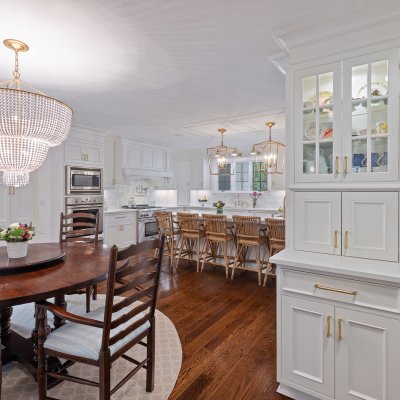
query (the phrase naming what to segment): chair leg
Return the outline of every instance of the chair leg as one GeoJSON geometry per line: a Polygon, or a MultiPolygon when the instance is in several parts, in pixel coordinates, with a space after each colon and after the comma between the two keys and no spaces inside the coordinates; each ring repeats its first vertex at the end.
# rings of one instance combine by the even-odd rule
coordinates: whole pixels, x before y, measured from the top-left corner
{"type": "Polygon", "coordinates": [[[38,354],[37,377],[38,396],[39,400],[44,400],[47,396],[47,377],[46,373],[47,365],[47,361],[44,347],[44,343],[46,339],[47,331],[46,327],[47,325],[47,318],[46,311],[41,308],[36,308],[37,317],[38,323],[38,343],[37,348],[38,354]]]}
{"type": "Polygon", "coordinates": [[[90,312],[90,308],[91,292],[91,288],[90,286],[86,288],[86,313],[89,313],[90,312]]]}
{"type": "Polygon", "coordinates": [[[99,392],[99,400],[110,400],[111,396],[110,392],[111,390],[111,375],[110,377],[111,370],[110,355],[109,351],[107,351],[102,353],[100,357],[99,374],[99,381],[100,385],[99,392]]]}
{"type": "Polygon", "coordinates": [[[148,359],[146,373],[146,391],[151,393],[154,389],[154,383],[155,361],[155,318],[153,317],[151,321],[151,330],[147,338],[147,357],[148,359]]]}
{"type": "Polygon", "coordinates": [[[93,300],[97,300],[97,298],[98,290],[97,285],[93,285],[93,294],[92,298],[93,300]]]}

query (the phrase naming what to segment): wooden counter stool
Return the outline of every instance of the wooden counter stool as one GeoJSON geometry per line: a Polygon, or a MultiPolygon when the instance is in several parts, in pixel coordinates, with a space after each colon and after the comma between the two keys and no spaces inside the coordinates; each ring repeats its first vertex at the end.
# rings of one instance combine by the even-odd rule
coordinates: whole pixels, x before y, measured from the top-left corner
{"type": "MultiPolygon", "coordinates": [[[[60,226],[59,239],[60,243],[67,241],[80,241],[98,243],[99,225],[99,213],[95,214],[84,212],[78,212],[65,215],[61,211],[60,218],[60,226]]],[[[80,293],[78,294],[86,293],[86,313],[90,312],[90,298],[92,294],[92,287],[88,286],[85,291],[80,291],[69,294],[80,293]]],[[[97,285],[93,285],[93,300],[96,300],[97,296],[97,285]]]]}
{"type": "MultiPolygon", "coordinates": [[[[269,243],[269,257],[273,257],[272,256],[285,248],[285,219],[266,218],[267,228],[267,232],[269,243]]],[[[268,276],[276,277],[275,267],[268,259],[267,268],[265,274],[264,281],[263,285],[266,286],[268,276]]]]}
{"type": "Polygon", "coordinates": [[[233,263],[231,255],[232,248],[228,256],[228,247],[232,244],[233,238],[233,234],[228,231],[228,226],[226,216],[223,215],[207,214],[202,215],[204,226],[205,236],[205,240],[202,253],[203,253],[201,272],[203,272],[205,262],[206,262],[214,266],[225,266],[227,279],[229,276],[229,266],[233,263]],[[217,262],[217,258],[223,258],[224,263],[217,262]]]}
{"type": "Polygon", "coordinates": [[[261,285],[262,270],[264,269],[264,262],[266,250],[266,244],[267,244],[265,231],[261,229],[261,218],[253,216],[234,216],[233,217],[237,250],[232,270],[231,280],[234,278],[235,269],[255,271],[255,267],[247,267],[246,262],[256,263],[258,274],[258,284],[261,285]],[[254,248],[256,258],[254,259],[247,258],[248,249],[254,248]],[[262,259],[261,256],[261,248],[264,247],[262,259]]]}
{"type": "Polygon", "coordinates": [[[154,216],[156,217],[159,234],[160,238],[164,233],[165,237],[166,249],[168,253],[169,261],[170,268],[173,269],[173,261],[177,254],[177,245],[180,232],[179,227],[175,226],[173,218],[172,212],[168,211],[154,211],[154,216]]]}
{"type": "Polygon", "coordinates": [[[200,269],[201,251],[200,252],[201,244],[201,240],[204,236],[204,231],[203,227],[199,218],[199,214],[186,212],[178,212],[177,215],[181,233],[180,237],[180,241],[179,252],[177,256],[177,260],[176,269],[178,269],[179,262],[181,258],[188,259],[194,261],[194,256],[196,256],[197,266],[197,273],[200,269]]]}

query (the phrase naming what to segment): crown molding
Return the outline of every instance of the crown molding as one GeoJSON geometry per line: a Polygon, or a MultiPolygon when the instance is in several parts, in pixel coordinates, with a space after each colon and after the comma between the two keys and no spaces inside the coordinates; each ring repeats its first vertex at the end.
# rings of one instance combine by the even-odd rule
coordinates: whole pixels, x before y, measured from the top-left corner
{"type": "Polygon", "coordinates": [[[398,5],[398,0],[387,0],[384,5],[378,2],[376,6],[364,7],[362,2],[348,6],[342,13],[334,15],[327,15],[326,19],[318,21],[312,24],[301,24],[294,26],[288,27],[282,30],[274,32],[272,36],[284,55],[290,55],[292,64],[293,58],[301,60],[301,54],[304,49],[316,48],[332,52],[340,44],[340,51],[349,51],[353,48],[357,48],[361,46],[370,46],[379,43],[399,39],[400,9],[398,5]]]}

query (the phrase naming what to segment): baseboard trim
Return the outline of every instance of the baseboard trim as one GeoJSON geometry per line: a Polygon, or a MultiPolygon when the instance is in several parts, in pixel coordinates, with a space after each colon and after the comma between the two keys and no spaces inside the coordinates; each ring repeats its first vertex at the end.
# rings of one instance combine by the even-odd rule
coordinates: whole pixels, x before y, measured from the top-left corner
{"type": "Polygon", "coordinates": [[[317,400],[317,398],[313,396],[307,394],[298,390],[285,385],[281,383],[278,388],[277,392],[290,398],[296,400],[317,400]]]}

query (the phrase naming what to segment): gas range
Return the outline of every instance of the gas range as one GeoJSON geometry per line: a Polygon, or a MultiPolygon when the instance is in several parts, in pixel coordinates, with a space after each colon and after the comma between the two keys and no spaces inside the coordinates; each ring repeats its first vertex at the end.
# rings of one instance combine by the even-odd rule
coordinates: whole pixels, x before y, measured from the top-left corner
{"type": "Polygon", "coordinates": [[[144,204],[139,204],[137,205],[132,205],[122,206],[122,208],[126,209],[130,209],[137,210],[138,212],[138,220],[152,219],[156,218],[154,216],[154,211],[159,210],[165,210],[165,208],[161,207],[151,206],[144,204]]]}

